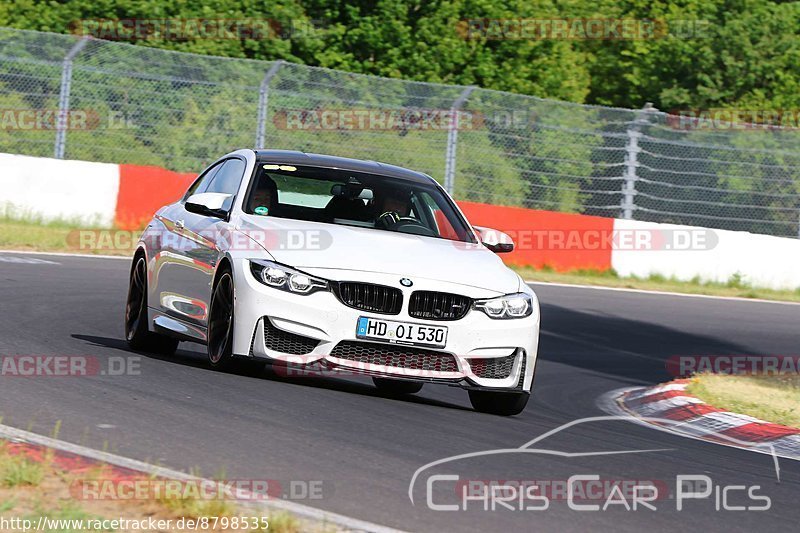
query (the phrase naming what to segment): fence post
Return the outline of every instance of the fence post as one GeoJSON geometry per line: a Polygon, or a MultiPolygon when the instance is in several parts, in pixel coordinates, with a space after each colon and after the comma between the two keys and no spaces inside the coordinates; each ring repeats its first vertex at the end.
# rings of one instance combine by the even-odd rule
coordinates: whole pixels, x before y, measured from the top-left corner
{"type": "Polygon", "coordinates": [[[454,191],[457,143],[458,133],[458,114],[465,101],[476,87],[470,86],[465,88],[450,108],[450,115],[451,119],[449,125],[446,152],[444,186],[445,190],[452,196],[454,191]]]}
{"type": "Polygon", "coordinates": [[[74,58],[88,43],[89,37],[85,36],[73,45],[64,58],[62,65],[62,73],[58,109],[58,114],[56,118],[56,135],[54,151],[54,157],[58,159],[63,159],[65,154],[67,122],[70,105],[70,95],[72,79],[72,62],[74,58]]]}
{"type": "Polygon", "coordinates": [[[255,144],[255,149],[263,149],[265,143],[266,123],[268,112],[268,105],[269,87],[270,83],[284,62],[283,60],[277,60],[271,66],[266,73],[260,85],[259,98],[257,117],[258,121],[255,144]]]}
{"type": "Polygon", "coordinates": [[[627,132],[628,140],[625,149],[626,153],[625,160],[625,170],[622,191],[623,196],[621,204],[622,211],[621,216],[624,219],[633,219],[633,212],[636,208],[634,198],[636,194],[637,169],[638,165],[639,141],[642,126],[649,124],[649,114],[658,111],[649,101],[637,114],[635,120],[630,123],[627,132]]]}

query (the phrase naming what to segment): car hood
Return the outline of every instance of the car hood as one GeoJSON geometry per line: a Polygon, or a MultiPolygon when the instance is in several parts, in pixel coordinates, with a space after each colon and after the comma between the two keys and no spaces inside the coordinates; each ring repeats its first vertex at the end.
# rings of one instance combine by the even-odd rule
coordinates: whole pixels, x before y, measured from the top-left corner
{"type": "Polygon", "coordinates": [[[265,248],[275,261],[301,269],[305,268],[358,271],[394,274],[404,277],[434,280],[480,288],[503,294],[517,292],[519,288],[519,276],[505,266],[497,255],[480,245],[372,229],[261,216],[243,215],[237,227],[265,248]]]}

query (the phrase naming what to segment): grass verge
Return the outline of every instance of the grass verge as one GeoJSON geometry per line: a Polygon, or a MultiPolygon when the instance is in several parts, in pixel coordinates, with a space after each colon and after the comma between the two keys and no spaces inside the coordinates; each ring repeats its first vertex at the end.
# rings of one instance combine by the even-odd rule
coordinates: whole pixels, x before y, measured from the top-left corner
{"type": "Polygon", "coordinates": [[[0,217],[0,249],[30,251],[95,254],[104,255],[132,255],[131,239],[134,245],[140,232],[102,232],[95,228],[87,227],[68,221],[41,222],[33,220],[16,220],[0,217]]]}
{"type": "MultiPolygon", "coordinates": [[[[44,517],[50,521],[61,520],[60,527],[54,526],[49,531],[69,532],[88,531],[114,531],[110,529],[92,529],[91,522],[123,519],[145,523],[150,516],[155,520],[172,520],[173,528],[164,530],[176,532],[184,529],[176,529],[179,519],[218,518],[218,528],[204,527],[203,531],[232,532],[259,532],[268,530],[261,528],[247,530],[235,517],[249,517],[249,523],[255,523],[254,517],[266,516],[269,523],[268,531],[275,533],[298,533],[302,532],[323,533],[334,531],[328,524],[311,523],[285,512],[270,512],[241,507],[231,500],[201,499],[197,497],[186,497],[181,499],[143,498],[82,498],[75,484],[101,480],[113,482],[116,476],[107,466],[99,465],[95,468],[70,472],[59,467],[52,454],[46,454],[42,460],[34,460],[26,456],[21,449],[0,440],[0,517],[8,519],[26,519],[37,525],[40,517],[44,517]],[[62,521],[83,520],[83,528],[62,521]],[[231,527],[223,529],[223,524],[231,527]]],[[[153,480],[142,474],[142,480],[153,480]]]]}
{"type": "Polygon", "coordinates": [[[687,392],[715,407],[733,412],[752,416],[763,420],[800,429],[800,375],[755,376],[749,375],[724,375],[707,373],[695,375],[687,388],[687,392]]]}

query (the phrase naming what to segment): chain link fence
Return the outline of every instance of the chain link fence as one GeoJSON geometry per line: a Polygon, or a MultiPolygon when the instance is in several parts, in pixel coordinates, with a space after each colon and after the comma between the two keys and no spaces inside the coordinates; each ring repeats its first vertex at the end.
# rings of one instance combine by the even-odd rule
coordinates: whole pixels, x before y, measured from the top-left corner
{"type": "Polygon", "coordinates": [[[242,146],[290,149],[385,161],[429,173],[461,200],[797,237],[800,232],[800,138],[796,129],[719,127],[700,128],[654,109],[631,110],[573,104],[477,88],[388,79],[286,63],[201,56],[65,35],[0,28],[0,151],[38,156],[160,166],[179,171],[197,172],[220,155],[242,146]]]}

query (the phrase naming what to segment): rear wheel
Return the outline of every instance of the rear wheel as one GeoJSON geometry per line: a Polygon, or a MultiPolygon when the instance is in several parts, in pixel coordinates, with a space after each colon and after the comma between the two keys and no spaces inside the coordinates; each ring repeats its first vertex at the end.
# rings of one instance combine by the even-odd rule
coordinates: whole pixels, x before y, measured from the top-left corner
{"type": "Polygon", "coordinates": [[[526,392],[495,392],[476,390],[468,390],[471,404],[476,411],[503,416],[509,416],[521,413],[526,407],[530,394],[526,392]]]}
{"type": "Polygon", "coordinates": [[[137,351],[143,351],[157,353],[165,355],[172,355],[176,351],[179,340],[149,331],[148,327],[147,292],[147,268],[144,256],[140,256],[135,259],[131,273],[125,315],[125,330],[126,340],[130,348],[137,351]]]}
{"type": "Polygon", "coordinates": [[[229,268],[225,268],[219,276],[214,286],[210,305],[208,335],[208,358],[212,367],[224,369],[230,369],[234,363],[234,359],[232,351],[234,324],[234,286],[232,274],[229,268]]]}
{"type": "Polygon", "coordinates": [[[398,380],[386,378],[373,377],[373,382],[378,389],[384,392],[395,394],[413,394],[419,392],[422,388],[424,384],[415,382],[398,380]]]}

